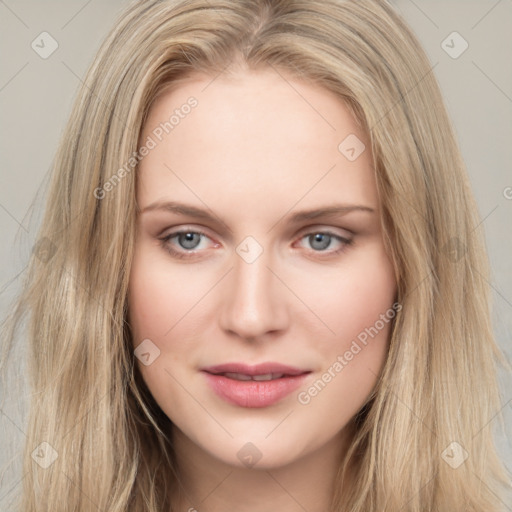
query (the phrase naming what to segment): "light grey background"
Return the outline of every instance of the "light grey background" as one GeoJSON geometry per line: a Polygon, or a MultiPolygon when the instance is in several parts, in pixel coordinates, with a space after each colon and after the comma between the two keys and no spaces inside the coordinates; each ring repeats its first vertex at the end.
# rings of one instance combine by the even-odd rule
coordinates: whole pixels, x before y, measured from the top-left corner
{"type": "MultiPolygon", "coordinates": [[[[0,189],[0,318],[4,317],[6,306],[18,290],[35,237],[43,196],[38,195],[32,220],[26,214],[47,176],[59,137],[63,131],[72,102],[87,67],[117,15],[128,2],[121,0],[49,0],[42,2],[34,0],[0,0],[0,43],[2,54],[0,81],[1,146],[0,189]],[[58,49],[46,59],[41,58],[30,46],[45,30],[58,42],[58,49]]],[[[453,120],[477,199],[490,255],[493,274],[491,282],[494,298],[494,322],[497,338],[508,359],[512,361],[512,245],[511,238],[512,212],[512,0],[392,0],[394,4],[410,24],[427,50],[453,120]],[[465,40],[469,46],[457,59],[452,57],[463,48],[465,40]]],[[[22,397],[3,389],[9,399],[0,414],[0,467],[7,467],[0,475],[0,510],[6,510],[23,477],[17,465],[16,446],[23,442],[25,414],[22,397]],[[4,466],[12,457],[13,465],[4,466]]],[[[502,431],[494,418],[489,418],[497,430],[499,449],[508,467],[512,471],[512,384],[510,376],[502,372],[502,409],[506,422],[502,431]]],[[[512,512],[512,499],[506,505],[512,512]]]]}

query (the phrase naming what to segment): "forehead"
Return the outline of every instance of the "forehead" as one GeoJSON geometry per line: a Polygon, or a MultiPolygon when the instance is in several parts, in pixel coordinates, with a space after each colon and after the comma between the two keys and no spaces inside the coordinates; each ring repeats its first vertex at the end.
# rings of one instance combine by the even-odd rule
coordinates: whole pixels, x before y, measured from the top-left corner
{"type": "Polygon", "coordinates": [[[214,77],[197,74],[162,94],[152,106],[141,137],[141,145],[151,137],[155,145],[139,164],[138,202],[141,207],[161,198],[202,200],[206,204],[242,210],[252,209],[254,213],[268,213],[271,206],[290,207],[299,200],[302,207],[315,206],[320,202],[340,201],[378,204],[368,139],[346,105],[333,93],[317,85],[304,82],[269,68],[262,70],[241,72],[235,75],[214,77]],[[351,161],[338,146],[346,139],[360,145],[356,149],[366,148],[357,159],[351,161]]]}

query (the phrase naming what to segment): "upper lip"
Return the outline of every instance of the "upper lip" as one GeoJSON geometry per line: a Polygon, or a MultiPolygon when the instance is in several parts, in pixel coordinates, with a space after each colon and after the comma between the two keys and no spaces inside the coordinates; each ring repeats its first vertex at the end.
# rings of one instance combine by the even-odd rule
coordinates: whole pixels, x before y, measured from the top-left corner
{"type": "Polygon", "coordinates": [[[266,362],[251,366],[244,363],[235,362],[233,363],[228,363],[202,368],[203,371],[213,374],[232,373],[236,373],[250,376],[272,374],[281,374],[293,376],[311,372],[310,371],[274,362],[266,362]]]}

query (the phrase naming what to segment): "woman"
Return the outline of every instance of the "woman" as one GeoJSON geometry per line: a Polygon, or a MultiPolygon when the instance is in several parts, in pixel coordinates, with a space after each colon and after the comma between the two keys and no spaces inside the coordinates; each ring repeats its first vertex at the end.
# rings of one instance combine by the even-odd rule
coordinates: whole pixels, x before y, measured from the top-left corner
{"type": "Polygon", "coordinates": [[[235,510],[386,511],[500,511],[499,482],[506,479],[486,424],[500,407],[493,358],[498,355],[489,320],[486,261],[475,207],[464,168],[432,70],[416,39],[389,5],[380,0],[344,1],[148,1],[133,2],[104,42],[85,79],[57,155],[48,204],[25,290],[15,314],[31,312],[31,370],[35,395],[31,408],[21,511],[62,510],[235,510]]]}

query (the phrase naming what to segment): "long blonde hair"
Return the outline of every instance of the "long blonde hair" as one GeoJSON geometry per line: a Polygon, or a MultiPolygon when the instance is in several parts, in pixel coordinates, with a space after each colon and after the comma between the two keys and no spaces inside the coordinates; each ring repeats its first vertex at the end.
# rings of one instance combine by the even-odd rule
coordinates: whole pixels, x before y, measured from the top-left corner
{"type": "Polygon", "coordinates": [[[358,415],[356,435],[337,477],[340,484],[332,499],[331,512],[494,512],[500,510],[497,495],[507,476],[495,450],[490,421],[500,408],[495,365],[500,354],[493,338],[489,309],[488,269],[475,206],[464,167],[431,65],[409,29],[385,0],[144,0],[132,2],[105,40],[84,79],[56,155],[46,209],[23,288],[6,332],[6,352],[12,344],[14,327],[28,313],[29,373],[33,392],[25,447],[21,509],[25,512],[70,510],[154,512],[171,509],[169,494],[179,483],[170,435],[170,420],[158,408],[136,370],[127,317],[127,292],[136,217],[136,167],[119,171],[138,152],[140,132],[156,95],[198,70],[215,76],[237,61],[251,68],[269,66],[332,91],[348,105],[369,133],[383,212],[384,239],[397,271],[400,312],[395,320],[386,364],[370,401],[358,415]],[[338,491],[350,465],[354,483],[346,496],[338,491]],[[34,450],[40,450],[48,468],[34,462],[34,450]],[[463,462],[457,466],[448,463],[455,453],[463,462]],[[106,187],[116,174],[115,187],[106,187]]]}

